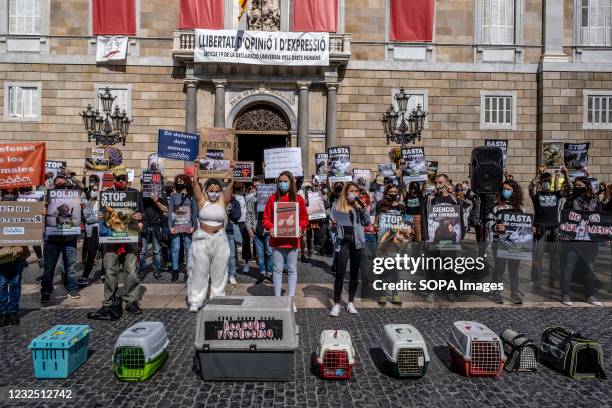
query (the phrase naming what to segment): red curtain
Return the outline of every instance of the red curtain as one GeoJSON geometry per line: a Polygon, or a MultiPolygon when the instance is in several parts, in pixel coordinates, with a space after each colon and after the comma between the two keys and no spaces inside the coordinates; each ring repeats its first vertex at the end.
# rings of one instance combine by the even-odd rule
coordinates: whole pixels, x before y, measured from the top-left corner
{"type": "Polygon", "coordinates": [[[294,1],[293,20],[293,31],[300,32],[336,32],[337,30],[338,9],[337,0],[301,0],[294,1]]]}
{"type": "Polygon", "coordinates": [[[93,0],[93,35],[136,35],[136,9],[135,0],[93,0]]]}
{"type": "Polygon", "coordinates": [[[400,41],[432,41],[433,35],[434,0],[391,0],[390,19],[390,39],[400,41]]]}
{"type": "Polygon", "coordinates": [[[223,0],[181,0],[180,5],[180,16],[179,29],[192,29],[196,28],[205,29],[224,29],[224,11],[223,0]]]}

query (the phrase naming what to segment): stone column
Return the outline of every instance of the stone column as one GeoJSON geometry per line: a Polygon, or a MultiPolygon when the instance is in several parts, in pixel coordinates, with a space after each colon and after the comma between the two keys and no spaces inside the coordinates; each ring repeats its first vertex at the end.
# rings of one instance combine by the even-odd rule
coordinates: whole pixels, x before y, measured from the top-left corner
{"type": "Polygon", "coordinates": [[[337,126],[337,95],[338,83],[327,83],[327,94],[326,117],[326,141],[325,145],[326,149],[336,146],[337,126]]]}
{"type": "Polygon", "coordinates": [[[184,81],[186,88],[186,110],[185,131],[191,133],[196,133],[197,129],[197,94],[198,80],[186,80],[184,81]]]}
{"type": "Polygon", "coordinates": [[[212,80],[215,87],[214,115],[214,128],[225,128],[225,93],[227,82],[226,80],[212,80]]]}
{"type": "Polygon", "coordinates": [[[303,170],[304,172],[304,180],[310,180],[309,161],[309,88],[311,84],[310,82],[298,82],[297,85],[299,90],[298,101],[298,138],[297,136],[298,145],[301,149],[303,170]]]}
{"type": "Polygon", "coordinates": [[[543,57],[545,61],[568,61],[568,57],[563,51],[564,25],[564,0],[545,0],[544,7],[544,20],[543,24],[544,28],[544,55],[543,57]]]}

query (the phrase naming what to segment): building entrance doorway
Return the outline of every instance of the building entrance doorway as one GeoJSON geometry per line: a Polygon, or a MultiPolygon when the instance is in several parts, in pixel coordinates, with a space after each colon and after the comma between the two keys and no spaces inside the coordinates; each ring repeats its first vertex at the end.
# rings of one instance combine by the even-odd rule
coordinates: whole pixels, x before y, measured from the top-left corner
{"type": "Polygon", "coordinates": [[[236,132],[237,156],[239,161],[254,161],[254,174],[259,175],[263,174],[263,169],[262,165],[264,157],[264,150],[267,149],[290,146],[289,127],[288,121],[282,112],[271,105],[265,104],[257,104],[246,108],[237,118],[234,125],[236,132]]]}

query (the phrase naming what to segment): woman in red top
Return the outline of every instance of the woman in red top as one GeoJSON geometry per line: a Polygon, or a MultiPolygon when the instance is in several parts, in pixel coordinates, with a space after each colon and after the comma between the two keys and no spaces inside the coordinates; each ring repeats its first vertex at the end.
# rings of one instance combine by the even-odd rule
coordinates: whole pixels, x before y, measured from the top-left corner
{"type": "Polygon", "coordinates": [[[276,202],[294,202],[298,203],[298,219],[293,222],[299,222],[299,235],[301,235],[307,228],[309,220],[306,206],[303,198],[296,193],[295,179],[290,171],[284,171],[279,176],[277,180],[277,191],[269,198],[263,213],[263,227],[270,232],[270,245],[272,249],[273,279],[275,296],[281,296],[282,282],[282,274],[285,267],[288,271],[288,292],[290,297],[294,297],[297,283],[297,259],[300,246],[300,241],[299,237],[286,238],[282,237],[276,237],[274,229],[274,207],[276,202]]]}

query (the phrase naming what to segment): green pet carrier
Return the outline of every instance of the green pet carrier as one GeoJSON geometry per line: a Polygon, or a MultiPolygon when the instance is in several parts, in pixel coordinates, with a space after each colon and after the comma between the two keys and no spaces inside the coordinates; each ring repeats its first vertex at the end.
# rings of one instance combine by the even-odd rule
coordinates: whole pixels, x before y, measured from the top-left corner
{"type": "Polygon", "coordinates": [[[605,373],[603,369],[603,352],[599,343],[584,337],[579,332],[572,332],[562,327],[552,327],[545,330],[542,336],[539,357],[540,362],[573,378],[583,379],[590,378],[605,378],[605,373]]]}
{"type": "Polygon", "coordinates": [[[167,348],[169,343],[164,325],[160,322],[141,322],[132,326],[122,333],[118,339],[115,348],[113,360],[113,369],[117,378],[123,381],[137,381],[144,382],[154,375],[160,368],[168,358],[167,348]]]}

